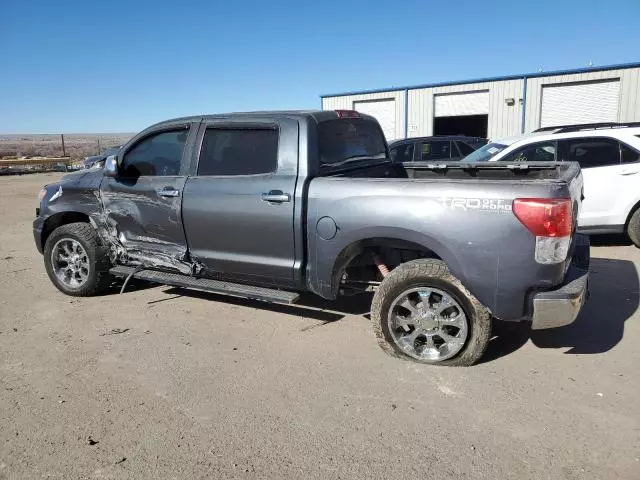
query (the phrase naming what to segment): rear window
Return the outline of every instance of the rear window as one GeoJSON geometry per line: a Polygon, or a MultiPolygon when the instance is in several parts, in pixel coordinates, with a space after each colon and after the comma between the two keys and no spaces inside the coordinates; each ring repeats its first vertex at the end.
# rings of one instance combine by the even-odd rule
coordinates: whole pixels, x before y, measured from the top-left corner
{"type": "Polygon", "coordinates": [[[337,119],[319,123],[318,127],[319,159],[321,166],[328,167],[339,166],[354,161],[386,158],[386,145],[384,136],[378,124],[369,120],[359,119],[337,119]]]}

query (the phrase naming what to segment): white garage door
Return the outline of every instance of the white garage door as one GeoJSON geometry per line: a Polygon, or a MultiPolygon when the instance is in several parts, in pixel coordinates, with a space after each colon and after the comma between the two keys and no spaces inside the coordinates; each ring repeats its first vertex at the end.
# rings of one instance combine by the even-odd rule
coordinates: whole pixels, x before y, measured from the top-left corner
{"type": "Polygon", "coordinates": [[[596,82],[565,85],[543,86],[540,127],[575,124],[605,122],[617,122],[617,116],[619,92],[619,80],[596,82]]]}
{"type": "Polygon", "coordinates": [[[353,109],[359,112],[370,115],[376,118],[380,124],[387,140],[387,142],[396,138],[396,119],[395,102],[394,98],[389,100],[363,101],[357,101],[353,103],[353,109]]]}
{"type": "Polygon", "coordinates": [[[440,117],[459,116],[489,114],[489,91],[479,91],[477,92],[468,92],[456,94],[441,94],[435,95],[435,116],[440,117]]]}

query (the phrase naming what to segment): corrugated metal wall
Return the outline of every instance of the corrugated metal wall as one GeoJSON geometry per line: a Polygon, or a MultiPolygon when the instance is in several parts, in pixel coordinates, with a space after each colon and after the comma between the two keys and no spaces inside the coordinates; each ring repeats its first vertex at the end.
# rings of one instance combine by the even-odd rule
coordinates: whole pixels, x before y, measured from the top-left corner
{"type": "Polygon", "coordinates": [[[618,110],[618,122],[640,121],[640,68],[630,68],[630,69],[612,70],[564,75],[557,75],[531,78],[527,80],[527,104],[525,124],[525,132],[529,132],[540,127],[540,121],[542,94],[542,86],[548,85],[599,80],[609,80],[620,79],[620,92],[618,110]]]}
{"type": "Polygon", "coordinates": [[[480,91],[489,91],[488,134],[488,138],[498,138],[518,134],[519,130],[521,111],[521,106],[519,100],[522,96],[522,80],[503,81],[445,86],[440,87],[409,90],[409,137],[428,136],[433,134],[434,102],[434,95],[480,91]],[[508,98],[513,98],[515,102],[514,106],[509,106],[504,102],[508,98]]]}
{"type": "MultiPolygon", "coordinates": [[[[412,89],[408,90],[408,137],[428,136],[433,134],[434,102],[434,95],[489,90],[488,138],[493,139],[517,135],[521,132],[522,105],[519,100],[523,98],[523,79],[513,79],[455,85],[412,89]],[[507,98],[513,98],[515,102],[511,107],[505,103],[507,98]]],[[[562,75],[552,75],[527,79],[526,119],[523,131],[528,132],[539,128],[543,85],[613,79],[620,79],[620,88],[618,122],[640,121],[640,68],[626,68],[562,75]]],[[[353,109],[353,101],[392,99],[396,100],[396,138],[405,138],[405,89],[396,91],[328,97],[322,99],[323,109],[353,109]]]]}
{"type": "Polygon", "coordinates": [[[405,137],[405,90],[398,91],[344,96],[328,97],[322,98],[322,110],[350,109],[354,109],[354,102],[372,100],[382,100],[391,99],[395,100],[396,115],[395,128],[395,138],[400,139],[405,137]]]}

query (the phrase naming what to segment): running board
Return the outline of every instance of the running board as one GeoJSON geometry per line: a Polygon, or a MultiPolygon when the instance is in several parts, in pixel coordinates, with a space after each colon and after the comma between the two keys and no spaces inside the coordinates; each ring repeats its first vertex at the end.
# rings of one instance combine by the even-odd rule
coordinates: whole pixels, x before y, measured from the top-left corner
{"type": "Polygon", "coordinates": [[[175,273],[171,273],[152,270],[138,270],[133,267],[117,266],[110,269],[110,273],[119,277],[129,277],[130,275],[134,278],[172,286],[246,298],[269,302],[290,304],[295,302],[300,298],[298,293],[222,281],[204,278],[198,278],[175,273]]]}

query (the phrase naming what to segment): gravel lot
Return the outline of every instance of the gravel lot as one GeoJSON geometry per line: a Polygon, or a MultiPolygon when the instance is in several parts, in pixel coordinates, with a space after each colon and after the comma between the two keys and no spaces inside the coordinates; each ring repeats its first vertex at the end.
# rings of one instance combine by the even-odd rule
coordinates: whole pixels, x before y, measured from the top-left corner
{"type": "Polygon", "coordinates": [[[640,478],[640,317],[637,311],[640,251],[617,238],[598,239],[592,250],[591,297],[575,324],[553,331],[533,333],[524,328],[498,327],[484,362],[472,368],[427,367],[387,357],[376,345],[368,322],[366,297],[328,303],[308,296],[300,306],[277,306],[166,287],[135,284],[124,294],[78,299],[62,295],[50,284],[32,238],[31,227],[39,186],[57,180],[59,173],[0,178],[0,478],[316,478],[587,479],[640,478]]]}

